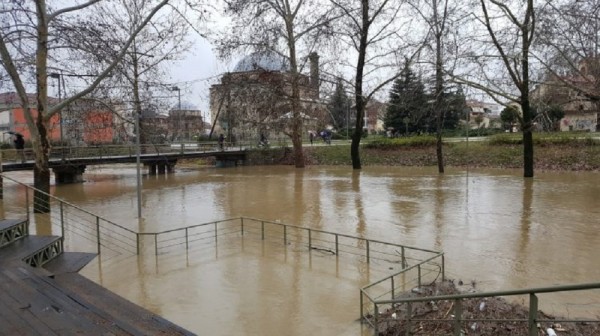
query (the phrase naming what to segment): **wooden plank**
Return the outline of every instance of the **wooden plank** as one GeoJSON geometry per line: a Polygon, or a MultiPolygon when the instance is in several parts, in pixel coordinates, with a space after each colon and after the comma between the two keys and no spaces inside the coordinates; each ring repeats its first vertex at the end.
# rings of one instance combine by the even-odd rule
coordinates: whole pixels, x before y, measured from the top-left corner
{"type": "Polygon", "coordinates": [[[27,219],[4,219],[0,220],[0,231],[5,230],[12,227],[19,225],[22,223],[26,223],[27,221],[27,219]]]}
{"type": "Polygon", "coordinates": [[[68,274],[58,275],[55,278],[56,282],[62,286],[70,289],[81,297],[112,316],[118,316],[123,320],[128,321],[141,330],[145,334],[157,334],[166,333],[170,335],[194,335],[193,333],[125,299],[78,274],[72,273],[68,274]]]}
{"type": "Polygon", "coordinates": [[[0,249],[0,263],[15,261],[16,260],[21,261],[25,258],[45,247],[60,239],[58,236],[37,236],[28,236],[0,249]]]}
{"type": "Polygon", "coordinates": [[[74,273],[78,272],[92,260],[98,255],[94,253],[76,252],[65,252],[43,266],[47,270],[55,274],[74,273]]]}

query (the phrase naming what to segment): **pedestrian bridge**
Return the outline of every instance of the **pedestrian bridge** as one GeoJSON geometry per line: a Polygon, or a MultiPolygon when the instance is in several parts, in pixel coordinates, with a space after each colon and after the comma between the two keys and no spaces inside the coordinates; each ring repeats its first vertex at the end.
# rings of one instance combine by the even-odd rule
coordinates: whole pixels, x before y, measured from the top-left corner
{"type": "MultiPolygon", "coordinates": [[[[217,160],[217,166],[222,167],[235,166],[242,163],[246,157],[246,147],[242,145],[236,146],[225,146],[221,150],[216,142],[213,143],[166,144],[162,145],[142,145],[138,148],[134,145],[107,145],[76,147],[53,147],[50,154],[49,166],[55,172],[56,183],[70,183],[82,181],[82,175],[88,165],[102,165],[126,163],[137,163],[139,154],[139,162],[147,167],[149,175],[172,173],[178,160],[213,157],[217,160]]],[[[34,156],[31,149],[25,149],[25,163],[21,161],[15,149],[8,149],[0,151],[0,155],[2,172],[28,170],[33,170],[34,164],[34,156]]]]}

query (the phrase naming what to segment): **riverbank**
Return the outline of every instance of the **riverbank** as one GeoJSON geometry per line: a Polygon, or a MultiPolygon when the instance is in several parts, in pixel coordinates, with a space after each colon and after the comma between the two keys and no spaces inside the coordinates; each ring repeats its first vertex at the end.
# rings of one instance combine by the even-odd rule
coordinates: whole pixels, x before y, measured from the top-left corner
{"type": "MultiPolygon", "coordinates": [[[[443,148],[444,164],[448,167],[491,168],[523,168],[523,146],[519,144],[493,144],[489,142],[480,142],[468,142],[445,143],[443,148]]],[[[596,143],[575,142],[571,143],[553,144],[549,143],[534,146],[534,158],[535,170],[548,171],[600,171],[600,146],[596,143]]],[[[401,145],[381,146],[373,146],[366,144],[360,147],[361,163],[365,166],[436,166],[437,162],[435,145],[430,144],[405,146],[401,145]]],[[[351,165],[349,144],[325,146],[309,146],[303,148],[307,165],[351,165]]],[[[254,151],[249,155],[249,165],[278,164],[289,165],[293,164],[292,148],[275,149],[254,151]]]]}

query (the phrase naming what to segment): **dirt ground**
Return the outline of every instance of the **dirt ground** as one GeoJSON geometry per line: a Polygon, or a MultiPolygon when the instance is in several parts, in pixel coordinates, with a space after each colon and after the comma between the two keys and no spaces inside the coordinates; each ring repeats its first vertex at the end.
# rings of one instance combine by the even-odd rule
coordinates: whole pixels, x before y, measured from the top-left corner
{"type": "MultiPolygon", "coordinates": [[[[511,303],[501,298],[476,298],[462,300],[462,318],[473,321],[463,322],[461,326],[461,335],[495,336],[520,335],[529,335],[527,321],[529,308],[518,304],[511,303]],[[524,320],[523,322],[505,321],[496,321],[505,319],[524,320]]],[[[413,303],[410,326],[404,318],[406,314],[406,305],[398,306],[385,312],[381,316],[385,321],[381,324],[379,335],[385,336],[398,335],[407,335],[407,328],[411,328],[409,335],[453,335],[454,303],[450,301],[440,301],[436,303],[432,302],[413,303]],[[433,321],[417,321],[419,320],[435,320],[433,321]]],[[[600,336],[600,323],[540,322],[538,326],[538,335],[553,335],[552,330],[558,336],[600,336]],[[553,328],[550,332],[547,328],[553,328]]],[[[464,285],[460,281],[457,285],[451,280],[420,288],[420,290],[405,294],[405,297],[416,297],[455,294],[475,291],[474,285],[464,285]]],[[[538,320],[561,320],[562,318],[538,311],[538,320]]],[[[596,319],[600,319],[599,315],[596,319]]]]}

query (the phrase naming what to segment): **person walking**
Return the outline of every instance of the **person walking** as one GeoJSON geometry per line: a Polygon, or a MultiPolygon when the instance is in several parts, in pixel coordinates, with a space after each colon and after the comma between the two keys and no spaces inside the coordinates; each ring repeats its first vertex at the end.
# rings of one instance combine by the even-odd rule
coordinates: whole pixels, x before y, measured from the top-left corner
{"type": "Polygon", "coordinates": [[[224,151],[224,144],[225,136],[222,134],[220,134],[218,138],[218,143],[220,151],[224,151]]]}
{"type": "Polygon", "coordinates": [[[24,137],[20,133],[16,133],[15,136],[14,142],[17,153],[20,158],[22,163],[25,163],[24,145],[25,145],[24,137]]]}
{"type": "Polygon", "coordinates": [[[311,131],[309,131],[309,138],[311,146],[313,145],[314,137],[314,133],[311,131]]]}

